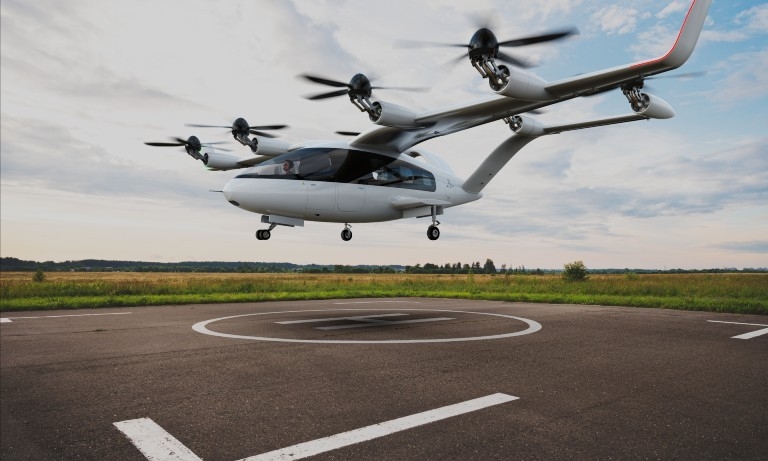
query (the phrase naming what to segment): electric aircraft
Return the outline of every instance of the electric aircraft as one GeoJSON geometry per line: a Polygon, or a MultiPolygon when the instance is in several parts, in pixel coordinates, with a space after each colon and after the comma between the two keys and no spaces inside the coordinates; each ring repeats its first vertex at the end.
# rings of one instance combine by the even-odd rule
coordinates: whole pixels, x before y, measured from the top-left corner
{"type": "MultiPolygon", "coordinates": [[[[256,231],[257,240],[268,240],[275,226],[303,226],[306,221],[344,223],[341,238],[346,241],[352,238],[350,223],[365,223],[423,217],[432,219],[426,234],[430,240],[439,239],[438,217],[450,208],[480,199],[484,188],[517,152],[536,138],[569,131],[642,120],[672,118],[676,113],[666,101],[643,90],[645,79],[678,68],[687,61],[694,49],[712,0],[692,0],[675,41],[667,53],[657,58],[553,81],[546,81],[527,71],[524,61],[500,51],[500,47],[521,46],[565,38],[576,31],[568,30],[500,42],[489,28],[480,28],[467,44],[446,45],[467,49],[463,55],[488,84],[494,94],[480,100],[419,112],[371,97],[375,88],[364,74],[357,74],[347,83],[310,75],[302,75],[309,81],[339,89],[310,97],[313,101],[345,95],[359,111],[366,113],[374,126],[363,133],[337,132],[355,137],[348,141],[310,141],[292,144],[277,139],[266,131],[282,129],[285,125],[251,126],[241,117],[228,127],[236,141],[250,149],[252,156],[242,158],[216,150],[211,143],[201,143],[197,137],[174,138],[173,142],[147,142],[152,146],[182,146],[188,154],[211,170],[245,169],[223,186],[223,195],[233,206],[262,215],[261,222],[270,227],[256,231]],[[502,120],[513,133],[492,151],[467,179],[457,178],[442,157],[417,147],[423,141],[502,120]],[[529,115],[542,107],[618,89],[622,91],[632,110],[626,115],[547,126],[529,115]]],[[[187,125],[206,128],[211,125],[187,125]]]]}

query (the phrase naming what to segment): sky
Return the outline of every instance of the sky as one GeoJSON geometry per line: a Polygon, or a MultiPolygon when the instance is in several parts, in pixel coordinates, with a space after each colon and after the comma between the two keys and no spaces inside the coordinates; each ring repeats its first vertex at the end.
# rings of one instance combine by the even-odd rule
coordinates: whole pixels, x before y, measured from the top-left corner
{"type": "MultiPolygon", "coordinates": [[[[261,216],[236,209],[217,192],[238,171],[210,172],[179,149],[149,147],[142,143],[196,135],[204,141],[232,141],[233,152],[247,158],[247,148],[235,144],[226,130],[186,127],[187,123],[225,125],[242,116],[253,125],[286,124],[281,140],[337,139],[336,130],[363,131],[371,124],[345,97],[313,102],[303,97],[328,90],[296,77],[306,72],[344,81],[362,71],[380,86],[431,87],[429,93],[378,91],[374,97],[421,111],[482,99],[491,94],[487,84],[467,62],[451,63],[461,50],[449,48],[404,49],[393,46],[398,39],[466,43],[478,26],[489,24],[501,41],[574,25],[581,33],[566,40],[509,51],[538,65],[530,71],[549,81],[660,56],[671,46],[689,5],[688,0],[543,0],[523,3],[498,0],[280,1],[196,1],[1,0],[0,9],[0,256],[32,260],[259,261],[305,264],[439,264],[493,260],[497,267],[558,268],[579,259],[589,268],[686,269],[768,267],[768,2],[714,0],[696,50],[686,65],[665,75],[703,72],[701,76],[649,81],[649,90],[674,106],[677,117],[570,132],[536,139],[513,158],[486,188],[482,200],[445,211],[439,241],[427,240],[428,218],[353,225],[353,240],[341,241],[342,224],[307,222],[304,228],[276,228],[268,242],[255,239],[261,216]]],[[[510,132],[503,122],[495,122],[418,145],[445,158],[459,177],[467,177],[510,132]]],[[[539,118],[544,123],[568,123],[631,112],[623,95],[616,91],[551,106],[539,118]]]]}

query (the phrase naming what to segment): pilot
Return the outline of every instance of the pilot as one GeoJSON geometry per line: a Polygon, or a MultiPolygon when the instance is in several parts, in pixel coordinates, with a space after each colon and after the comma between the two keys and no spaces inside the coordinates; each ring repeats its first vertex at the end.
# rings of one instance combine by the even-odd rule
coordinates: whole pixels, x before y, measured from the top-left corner
{"type": "Polygon", "coordinates": [[[284,175],[288,175],[293,174],[292,170],[294,166],[294,164],[292,160],[285,160],[282,165],[282,169],[281,174],[284,175]]]}

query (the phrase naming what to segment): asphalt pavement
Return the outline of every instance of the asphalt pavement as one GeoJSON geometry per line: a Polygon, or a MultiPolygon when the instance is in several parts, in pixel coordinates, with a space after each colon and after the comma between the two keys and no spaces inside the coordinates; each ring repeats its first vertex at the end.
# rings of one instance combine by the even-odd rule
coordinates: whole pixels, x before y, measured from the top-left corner
{"type": "Polygon", "coordinates": [[[170,306],[0,314],[0,457],[4,460],[266,460],[289,459],[330,460],[763,460],[768,458],[768,317],[761,316],[615,307],[511,303],[463,300],[404,298],[170,306]]]}

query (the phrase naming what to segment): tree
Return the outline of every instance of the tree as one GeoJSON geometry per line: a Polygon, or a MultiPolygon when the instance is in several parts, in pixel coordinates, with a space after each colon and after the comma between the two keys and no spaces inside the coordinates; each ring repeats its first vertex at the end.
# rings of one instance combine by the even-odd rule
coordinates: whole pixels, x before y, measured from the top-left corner
{"type": "Polygon", "coordinates": [[[579,260],[564,265],[564,270],[562,274],[563,279],[570,282],[573,281],[584,281],[588,279],[587,272],[587,268],[581,260],[579,260]]]}
{"type": "Polygon", "coordinates": [[[491,274],[495,274],[497,271],[493,261],[491,259],[487,259],[483,267],[485,273],[491,274]]]}

